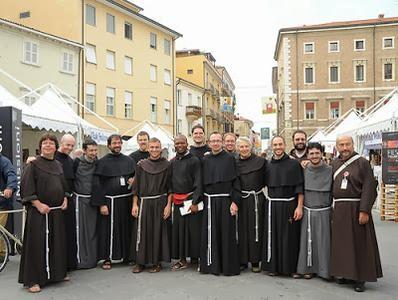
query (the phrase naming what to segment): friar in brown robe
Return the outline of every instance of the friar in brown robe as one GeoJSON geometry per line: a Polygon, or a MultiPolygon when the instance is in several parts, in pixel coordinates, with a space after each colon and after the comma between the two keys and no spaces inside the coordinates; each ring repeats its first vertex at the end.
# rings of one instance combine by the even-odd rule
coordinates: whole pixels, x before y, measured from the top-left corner
{"type": "Polygon", "coordinates": [[[373,282],[382,276],[382,271],[374,226],[371,213],[372,207],[376,197],[376,191],[375,182],[369,162],[354,152],[353,139],[349,136],[338,137],[336,144],[337,149],[340,154],[338,158],[332,163],[334,177],[333,188],[334,208],[332,220],[331,265],[331,275],[337,278],[339,283],[345,283],[352,279],[355,283],[355,291],[360,292],[364,292],[364,281],[373,282]]]}

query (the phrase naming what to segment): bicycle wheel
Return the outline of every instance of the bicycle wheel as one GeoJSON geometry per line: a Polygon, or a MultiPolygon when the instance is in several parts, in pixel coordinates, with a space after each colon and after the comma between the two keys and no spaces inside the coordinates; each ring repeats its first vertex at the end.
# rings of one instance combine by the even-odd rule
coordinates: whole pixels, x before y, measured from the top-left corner
{"type": "Polygon", "coordinates": [[[0,272],[4,269],[8,261],[10,252],[10,246],[8,238],[3,231],[0,230],[0,272]]]}

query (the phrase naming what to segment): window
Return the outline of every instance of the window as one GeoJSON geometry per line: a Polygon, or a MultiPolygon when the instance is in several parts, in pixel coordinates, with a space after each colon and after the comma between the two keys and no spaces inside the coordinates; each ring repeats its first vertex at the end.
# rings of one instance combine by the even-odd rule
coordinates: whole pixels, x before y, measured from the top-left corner
{"type": "Polygon", "coordinates": [[[166,69],[164,69],[164,84],[169,85],[171,85],[171,71],[166,69]]]}
{"type": "Polygon", "coordinates": [[[365,49],[365,40],[363,39],[359,40],[354,40],[354,50],[357,51],[364,51],[365,49]]]}
{"type": "Polygon", "coordinates": [[[107,49],[106,58],[106,68],[111,70],[115,70],[115,52],[108,50],[107,49]]]}
{"type": "Polygon", "coordinates": [[[86,24],[94,26],[96,25],[96,9],[95,7],[88,4],[86,4],[86,24]]]}
{"type": "Polygon", "coordinates": [[[193,74],[193,69],[188,69],[187,72],[187,74],[193,74]]]}
{"type": "Polygon", "coordinates": [[[305,119],[308,120],[313,120],[315,117],[315,103],[313,102],[305,102],[305,119]]]}
{"type": "Polygon", "coordinates": [[[24,44],[24,51],[23,62],[30,64],[38,65],[39,61],[39,48],[37,43],[30,41],[25,41],[24,44]]]}
{"type": "Polygon", "coordinates": [[[97,64],[96,55],[96,46],[88,44],[87,43],[85,48],[86,54],[86,61],[89,63],[97,64]]]}
{"type": "Polygon", "coordinates": [[[192,94],[190,93],[188,93],[188,105],[193,105],[192,100],[192,94]]]}
{"type": "Polygon", "coordinates": [[[314,44],[313,42],[311,43],[304,43],[304,53],[307,54],[311,54],[315,52],[314,49],[314,44]]]}
{"type": "Polygon", "coordinates": [[[182,90],[178,89],[177,92],[177,105],[180,105],[181,107],[182,103],[182,90]]]}
{"type": "Polygon", "coordinates": [[[339,41],[329,41],[329,50],[330,54],[332,52],[339,52],[339,41]]]}
{"type": "Polygon", "coordinates": [[[155,49],[157,49],[157,35],[153,33],[150,33],[150,48],[155,49]]]}
{"type": "Polygon", "coordinates": [[[361,100],[359,100],[355,102],[355,107],[358,112],[363,113],[365,110],[365,101],[361,100]]]}
{"type": "Polygon", "coordinates": [[[393,49],[394,47],[394,37],[383,37],[383,49],[393,49]]]}
{"type": "Polygon", "coordinates": [[[305,67],[305,84],[313,84],[314,82],[314,68],[312,67],[305,67]]]}
{"type": "Polygon", "coordinates": [[[335,119],[339,118],[340,114],[340,106],[338,101],[333,101],[335,102],[330,102],[330,117],[331,119],[335,119]]]}
{"type": "Polygon", "coordinates": [[[165,55],[169,55],[170,57],[171,53],[171,44],[170,40],[166,39],[164,39],[164,53],[165,55]]]}
{"type": "Polygon", "coordinates": [[[125,56],[124,61],[124,70],[125,74],[132,75],[133,71],[133,59],[131,57],[125,56]]]}
{"type": "Polygon", "coordinates": [[[165,112],[164,117],[164,123],[166,124],[170,124],[170,106],[171,108],[170,101],[168,100],[164,100],[164,108],[165,112]]]}
{"type": "Polygon", "coordinates": [[[106,115],[109,116],[114,116],[115,97],[115,89],[113,88],[107,88],[106,93],[106,115]]]}
{"type": "Polygon", "coordinates": [[[90,110],[94,112],[95,110],[95,101],[96,89],[96,85],[91,83],[86,83],[86,97],[85,106],[90,110]]]}
{"type": "Polygon", "coordinates": [[[126,119],[131,119],[132,117],[132,99],[133,95],[132,92],[125,91],[124,111],[124,115],[126,119]]]}
{"type": "Polygon", "coordinates": [[[178,119],[177,124],[177,134],[181,134],[182,132],[182,120],[180,119],[178,119]]]}
{"type": "Polygon", "coordinates": [[[132,40],[132,25],[131,23],[125,22],[124,27],[124,35],[126,39],[132,40]]]}
{"type": "Polygon", "coordinates": [[[393,80],[393,64],[390,62],[388,62],[383,64],[383,79],[386,80],[393,80]]]}
{"type": "Polygon", "coordinates": [[[201,108],[201,97],[199,96],[197,96],[197,106],[200,106],[201,108]]]}
{"type": "Polygon", "coordinates": [[[107,13],[107,21],[106,25],[107,29],[107,32],[112,33],[114,34],[115,32],[115,16],[112,15],[107,13]]]}
{"type": "Polygon", "coordinates": [[[155,97],[151,97],[150,100],[150,104],[151,120],[154,123],[158,122],[157,121],[157,98],[155,97]]]}
{"type": "Polygon", "coordinates": [[[329,83],[339,83],[339,67],[335,65],[333,65],[329,67],[329,83]]]}
{"type": "Polygon", "coordinates": [[[355,67],[355,82],[364,82],[365,80],[365,66],[362,64],[357,64],[355,67]]]}
{"type": "Polygon", "coordinates": [[[64,51],[62,58],[62,71],[70,73],[73,73],[73,65],[74,57],[73,53],[65,52],[64,51]]]}
{"type": "Polygon", "coordinates": [[[154,82],[158,81],[157,80],[157,66],[153,65],[150,65],[150,80],[154,82]]]}

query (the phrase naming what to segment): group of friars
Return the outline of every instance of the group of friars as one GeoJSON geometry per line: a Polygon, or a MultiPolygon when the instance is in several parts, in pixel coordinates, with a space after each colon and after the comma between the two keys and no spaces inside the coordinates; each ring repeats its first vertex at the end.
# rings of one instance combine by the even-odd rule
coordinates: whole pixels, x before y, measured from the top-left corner
{"type": "Polygon", "coordinates": [[[298,130],[293,135],[294,148],[288,155],[284,138],[278,135],[271,139],[272,157],[268,160],[254,154],[251,139],[230,134],[211,133],[206,144],[204,128],[198,124],[192,130],[193,144],[189,147],[185,136],[179,135],[174,139],[176,155],[169,161],[161,156],[161,142],[142,131],[136,136],[140,149],[127,156],[121,153],[122,137],[115,134],[110,136],[107,143],[110,153],[97,160],[97,143],[91,139],[83,144],[83,155],[72,160],[69,155],[76,143],[72,135],[65,135],[58,144],[56,136],[45,134],[39,141],[40,155],[29,162],[22,177],[21,194],[27,213],[19,280],[31,292],[38,292],[49,282],[68,280],[67,272],[76,269],[94,268],[100,261],[102,269],[111,269],[113,262],[132,264],[132,273],[140,273],[146,268],[154,274],[162,269],[162,264],[176,260],[171,266],[171,270],[182,270],[191,265],[206,274],[237,275],[250,265],[253,272],[266,271],[269,276],[284,275],[309,279],[316,275],[325,279],[335,278],[340,283],[353,283],[356,291],[364,291],[364,282],[373,282],[383,276],[371,211],[376,197],[375,182],[369,162],[355,152],[352,138],[348,136],[339,137],[335,143],[339,154],[330,167],[322,160],[323,148],[319,143],[307,143],[305,132],[298,130]]]}

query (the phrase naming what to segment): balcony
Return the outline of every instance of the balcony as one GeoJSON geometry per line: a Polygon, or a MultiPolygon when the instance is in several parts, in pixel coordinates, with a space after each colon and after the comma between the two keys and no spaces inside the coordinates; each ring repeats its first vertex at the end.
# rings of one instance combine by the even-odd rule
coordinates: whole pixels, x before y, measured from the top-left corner
{"type": "Polygon", "coordinates": [[[206,111],[206,117],[210,117],[215,120],[217,119],[217,115],[215,111],[213,109],[207,108],[206,111]]]}
{"type": "Polygon", "coordinates": [[[196,120],[202,117],[202,108],[200,106],[190,105],[186,107],[186,117],[189,119],[196,120]]]}

